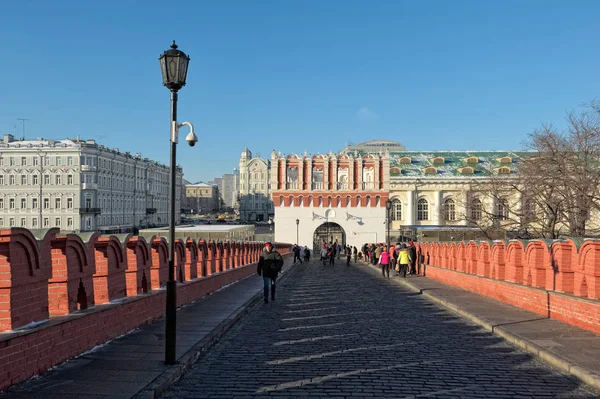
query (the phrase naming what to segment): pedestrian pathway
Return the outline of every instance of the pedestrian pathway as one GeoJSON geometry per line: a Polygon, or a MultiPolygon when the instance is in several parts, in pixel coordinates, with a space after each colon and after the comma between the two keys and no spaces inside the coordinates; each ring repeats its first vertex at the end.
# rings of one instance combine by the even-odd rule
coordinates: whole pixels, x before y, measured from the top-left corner
{"type": "Polygon", "coordinates": [[[475,293],[447,285],[432,279],[417,275],[397,279],[400,283],[468,319],[549,362],[564,371],[569,372],[586,382],[600,389],[600,335],[573,326],[475,293]]]}
{"type": "Polygon", "coordinates": [[[278,301],[267,304],[258,304],[238,323],[167,392],[166,398],[298,397],[481,398],[598,398],[600,393],[572,376],[562,373],[483,328],[438,305],[426,297],[392,279],[383,279],[378,271],[370,266],[353,264],[349,268],[339,261],[334,267],[313,263],[295,268],[290,279],[280,286],[278,301]]]}
{"type": "MultiPolygon", "coordinates": [[[[130,398],[137,394],[140,397],[153,397],[154,393],[163,390],[181,375],[185,366],[191,365],[201,352],[210,346],[241,317],[251,304],[261,300],[263,279],[254,273],[252,276],[237,282],[178,310],[177,315],[177,356],[179,364],[174,366],[164,366],[164,319],[158,320],[63,364],[49,372],[14,386],[5,393],[0,393],[0,399],[32,398],[49,399],[91,398],[108,399],[130,398]]],[[[283,275],[290,271],[291,259],[288,255],[283,270],[283,275]]]]}

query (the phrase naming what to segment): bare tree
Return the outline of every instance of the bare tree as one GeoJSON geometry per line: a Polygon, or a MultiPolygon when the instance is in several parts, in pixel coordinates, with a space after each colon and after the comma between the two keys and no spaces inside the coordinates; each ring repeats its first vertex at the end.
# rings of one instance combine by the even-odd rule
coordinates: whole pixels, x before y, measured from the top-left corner
{"type": "Polygon", "coordinates": [[[573,236],[594,235],[598,232],[587,227],[592,211],[600,210],[600,107],[597,103],[587,104],[585,110],[579,113],[569,112],[566,118],[568,127],[562,132],[551,125],[546,125],[530,134],[527,144],[535,152],[535,156],[525,160],[519,167],[519,175],[528,189],[540,204],[545,215],[544,221],[547,229],[555,229],[564,226],[568,229],[568,233],[573,236]]]}

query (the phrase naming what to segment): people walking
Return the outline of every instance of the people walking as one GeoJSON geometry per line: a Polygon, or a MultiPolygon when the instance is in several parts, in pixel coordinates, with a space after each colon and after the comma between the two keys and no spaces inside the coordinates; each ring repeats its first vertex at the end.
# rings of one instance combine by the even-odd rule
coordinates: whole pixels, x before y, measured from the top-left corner
{"type": "Polygon", "coordinates": [[[294,260],[293,262],[295,265],[298,260],[301,264],[302,262],[300,254],[301,250],[299,246],[296,244],[294,244],[293,248],[294,260]]]}
{"type": "Polygon", "coordinates": [[[354,259],[354,263],[358,263],[357,262],[358,251],[356,246],[354,246],[352,250],[353,255],[354,259]]]}
{"type": "Polygon", "coordinates": [[[390,272],[389,267],[390,269],[390,258],[389,253],[387,249],[387,247],[383,247],[382,251],[379,257],[378,264],[381,266],[382,274],[385,278],[387,273],[388,280],[390,278],[389,274],[390,272]]]}
{"type": "Polygon", "coordinates": [[[328,258],[328,250],[327,245],[323,245],[323,246],[321,250],[321,261],[323,262],[323,266],[326,266],[329,259],[328,258]]]}
{"type": "Polygon", "coordinates": [[[350,265],[352,254],[352,250],[350,246],[346,246],[345,248],[345,252],[347,264],[347,266],[351,266],[350,265]]]}
{"type": "Polygon", "coordinates": [[[413,240],[409,241],[409,254],[411,259],[410,260],[410,274],[416,275],[417,273],[416,266],[417,258],[417,254],[416,247],[413,241],[411,241],[413,240]]]}
{"type": "Polygon", "coordinates": [[[268,304],[269,298],[269,286],[270,288],[271,300],[275,301],[276,285],[276,279],[283,266],[284,262],[280,253],[275,250],[270,242],[267,242],[259,259],[257,266],[257,274],[262,275],[264,283],[264,302],[268,304]]]}
{"type": "Polygon", "coordinates": [[[394,271],[395,269],[396,271],[397,259],[397,255],[396,248],[394,244],[390,244],[390,247],[388,251],[390,259],[390,270],[394,271]]]}
{"type": "Polygon", "coordinates": [[[410,262],[410,255],[408,249],[407,249],[405,244],[402,244],[398,256],[398,261],[400,265],[400,273],[404,279],[406,277],[408,266],[410,262]]]}

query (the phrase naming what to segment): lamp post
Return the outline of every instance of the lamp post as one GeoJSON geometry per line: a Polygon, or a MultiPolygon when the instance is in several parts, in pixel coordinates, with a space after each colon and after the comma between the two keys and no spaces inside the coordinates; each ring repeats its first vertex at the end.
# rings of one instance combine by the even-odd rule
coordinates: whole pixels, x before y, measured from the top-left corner
{"type": "Polygon", "coordinates": [[[299,223],[300,223],[299,219],[296,219],[297,230],[296,241],[296,245],[298,245],[299,239],[299,223]]]}
{"type": "Polygon", "coordinates": [[[190,132],[186,138],[189,145],[194,146],[198,139],[194,133],[193,126],[188,122],[183,122],[180,126],[177,122],[177,109],[178,91],[185,85],[190,57],[178,49],[174,40],[172,45],[159,58],[163,83],[171,92],[170,98],[171,104],[170,110],[171,114],[170,131],[170,185],[169,240],[169,263],[166,302],[165,352],[165,364],[176,364],[176,288],[174,259],[175,245],[175,214],[176,184],[176,146],[178,142],[179,129],[185,125],[190,126],[190,132]]]}
{"type": "Polygon", "coordinates": [[[388,250],[389,250],[390,246],[390,234],[391,220],[390,216],[392,207],[392,201],[388,199],[387,201],[386,199],[386,216],[387,234],[387,238],[386,242],[388,250]]]}

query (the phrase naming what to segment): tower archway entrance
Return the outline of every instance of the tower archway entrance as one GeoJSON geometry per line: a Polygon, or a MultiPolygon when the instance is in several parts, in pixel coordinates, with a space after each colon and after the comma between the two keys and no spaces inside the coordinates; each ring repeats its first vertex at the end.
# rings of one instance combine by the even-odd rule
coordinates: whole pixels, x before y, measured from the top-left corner
{"type": "Polygon", "coordinates": [[[346,246],[346,234],[343,228],[339,224],[331,222],[326,222],[317,227],[313,235],[313,250],[318,251],[321,249],[324,243],[332,243],[337,241],[338,245],[346,246]]]}

